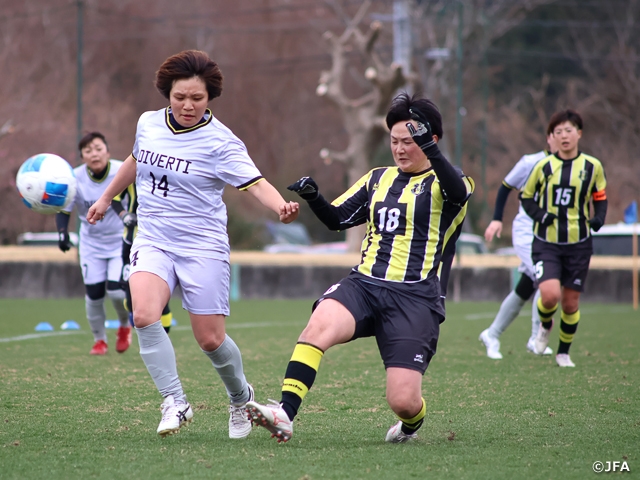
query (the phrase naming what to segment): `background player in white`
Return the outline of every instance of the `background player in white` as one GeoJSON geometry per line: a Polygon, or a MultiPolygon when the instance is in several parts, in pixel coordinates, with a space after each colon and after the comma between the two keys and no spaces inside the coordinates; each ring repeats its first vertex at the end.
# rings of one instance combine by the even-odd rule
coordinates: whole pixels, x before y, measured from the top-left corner
{"type": "MultiPolygon", "coordinates": [[[[490,327],[482,332],[479,338],[487,348],[487,356],[492,359],[502,359],[499,337],[519,314],[522,308],[535,292],[534,300],[532,304],[532,329],[531,336],[527,343],[527,350],[534,352],[534,343],[540,324],[536,303],[539,293],[535,274],[535,270],[531,257],[531,247],[533,239],[533,222],[520,205],[518,213],[512,222],[512,243],[521,263],[518,269],[522,274],[517,285],[503,301],[498,313],[490,327]]],[[[558,150],[555,138],[551,135],[547,135],[548,149],[532,154],[523,156],[506,176],[498,190],[493,219],[488,226],[485,232],[485,240],[490,243],[496,235],[499,239],[502,231],[502,221],[505,204],[509,195],[512,190],[520,191],[533,168],[537,162],[558,150]]],[[[552,350],[547,347],[543,354],[552,355],[552,350]]]]}
{"type": "Polygon", "coordinates": [[[248,154],[245,145],[215,117],[206,105],[222,93],[222,75],[217,64],[202,51],[189,50],[167,58],[156,73],[155,86],[171,105],[161,110],[145,113],[139,118],[133,152],[125,161],[116,178],[102,196],[89,210],[87,218],[92,225],[109,214],[108,208],[112,198],[135,180],[138,196],[138,233],[132,245],[130,282],[134,319],[142,357],[164,401],[162,405],[162,419],[156,431],[162,436],[173,433],[192,418],[193,414],[178,376],[174,349],[159,320],[162,311],[177,283],[181,286],[184,308],[189,312],[193,333],[201,349],[210,359],[225,385],[230,401],[229,437],[244,438],[251,432],[251,423],[244,410],[245,403],[253,397],[253,390],[245,378],[240,350],[230,337],[225,334],[225,318],[229,313],[229,245],[226,228],[227,216],[222,194],[226,184],[248,191],[264,205],[278,214],[283,224],[295,220],[299,211],[299,203],[287,203],[272,185],[263,178],[248,154]]]}
{"type": "Polygon", "coordinates": [[[121,239],[123,224],[115,210],[108,211],[101,223],[90,225],[86,218],[89,207],[99,198],[112,181],[121,165],[121,161],[111,159],[106,139],[100,132],[90,132],[79,141],[80,154],[84,164],[74,169],[78,187],[74,201],[63,212],[56,214],[56,223],[59,236],[59,248],[64,252],[68,251],[71,245],[69,239],[68,228],[71,210],[76,206],[80,219],[79,252],[80,262],[86,293],[85,298],[86,314],[95,341],[90,353],[94,355],[104,355],[108,352],[107,338],[105,327],[106,314],[104,302],[105,294],[111,299],[121,324],[117,333],[116,350],[121,353],[127,350],[131,342],[131,328],[128,323],[128,315],[123,304],[125,293],[119,282],[120,272],[122,268],[121,251],[121,239]]]}

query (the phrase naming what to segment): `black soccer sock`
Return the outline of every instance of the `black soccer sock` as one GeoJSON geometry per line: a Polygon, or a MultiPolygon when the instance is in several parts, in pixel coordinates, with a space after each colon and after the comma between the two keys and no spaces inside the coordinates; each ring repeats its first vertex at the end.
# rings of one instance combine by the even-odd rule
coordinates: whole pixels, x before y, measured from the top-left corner
{"type": "Polygon", "coordinates": [[[423,397],[422,399],[422,407],[418,414],[413,417],[409,419],[404,419],[399,417],[402,422],[401,431],[407,435],[410,435],[414,433],[422,426],[426,412],[426,403],[423,397]]]}
{"type": "Polygon", "coordinates": [[[577,329],[580,318],[580,312],[578,309],[576,312],[569,314],[563,311],[561,313],[561,322],[559,336],[560,341],[557,353],[560,354],[568,354],[572,342],[577,329]]]}
{"type": "Polygon", "coordinates": [[[285,377],[283,382],[281,403],[290,420],[293,420],[297,413],[302,401],[313,384],[324,352],[320,349],[312,345],[304,343],[298,343],[295,348],[286,370],[285,377]]]}
{"type": "Polygon", "coordinates": [[[557,304],[550,309],[545,308],[542,303],[542,299],[540,297],[537,302],[537,308],[541,323],[541,326],[547,330],[549,330],[552,328],[553,320],[553,315],[556,313],[558,306],[557,304]]]}

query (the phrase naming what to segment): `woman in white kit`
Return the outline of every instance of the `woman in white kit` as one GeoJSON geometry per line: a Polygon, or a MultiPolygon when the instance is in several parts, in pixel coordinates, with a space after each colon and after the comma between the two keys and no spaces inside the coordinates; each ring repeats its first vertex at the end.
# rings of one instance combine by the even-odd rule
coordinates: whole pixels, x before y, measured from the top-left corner
{"type": "Polygon", "coordinates": [[[88,210],[87,219],[92,224],[103,219],[113,198],[135,181],[138,193],[138,233],[132,246],[130,284],[132,296],[134,321],[140,345],[140,354],[164,401],[162,405],[162,419],[157,431],[161,437],[176,432],[193,417],[193,411],[187,400],[178,376],[174,349],[159,320],[163,309],[178,282],[183,293],[183,307],[189,312],[193,333],[200,347],[209,358],[223,381],[230,400],[229,438],[244,438],[251,432],[251,423],[244,410],[246,402],[253,399],[253,389],[245,380],[240,349],[225,332],[225,318],[229,313],[229,246],[226,228],[227,215],[222,196],[226,183],[251,193],[264,205],[277,213],[284,224],[297,219],[299,203],[285,201],[275,188],[263,178],[248,154],[245,145],[224,125],[214,117],[206,105],[221,94],[223,77],[217,64],[202,51],[188,50],[167,58],[156,73],[155,86],[171,104],[167,108],[142,114],[138,122],[133,152],[125,161],[113,181],[98,201],[88,210]]]}

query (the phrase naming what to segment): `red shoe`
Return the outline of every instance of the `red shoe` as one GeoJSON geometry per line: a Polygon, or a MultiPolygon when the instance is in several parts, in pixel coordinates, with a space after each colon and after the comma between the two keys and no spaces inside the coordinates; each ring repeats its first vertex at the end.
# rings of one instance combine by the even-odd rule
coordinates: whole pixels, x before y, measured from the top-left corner
{"type": "Polygon", "coordinates": [[[102,340],[97,340],[99,341],[96,341],[93,347],[90,352],[91,355],[106,355],[108,350],[108,346],[106,342],[102,340]]]}
{"type": "Polygon", "coordinates": [[[131,327],[119,327],[117,332],[116,351],[119,353],[123,353],[128,349],[131,344],[132,338],[132,334],[131,327]]]}

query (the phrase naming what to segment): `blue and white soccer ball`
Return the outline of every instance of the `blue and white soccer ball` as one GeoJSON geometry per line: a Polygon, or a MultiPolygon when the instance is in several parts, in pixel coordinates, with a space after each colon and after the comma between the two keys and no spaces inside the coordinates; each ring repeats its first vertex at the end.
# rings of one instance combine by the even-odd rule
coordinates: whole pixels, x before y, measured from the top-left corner
{"type": "Polygon", "coordinates": [[[18,171],[16,178],[16,185],[25,205],[35,212],[46,214],[58,213],[72,202],[76,194],[77,184],[73,169],[67,161],[55,154],[43,153],[31,157],[25,161],[18,171]]]}

